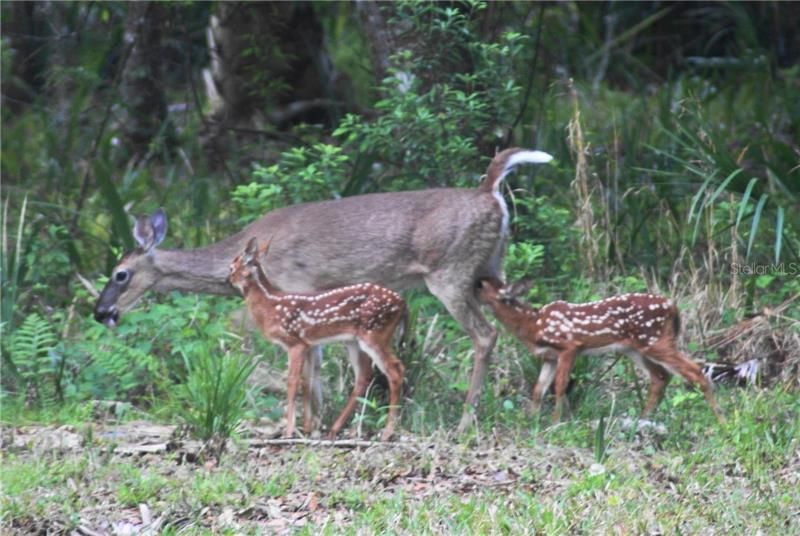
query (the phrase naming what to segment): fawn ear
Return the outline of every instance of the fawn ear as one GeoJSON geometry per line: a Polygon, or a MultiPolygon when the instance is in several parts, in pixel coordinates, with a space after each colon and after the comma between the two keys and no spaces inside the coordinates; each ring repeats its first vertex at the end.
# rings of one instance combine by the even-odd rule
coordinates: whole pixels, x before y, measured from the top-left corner
{"type": "Polygon", "coordinates": [[[266,241],[263,244],[259,249],[259,252],[262,257],[266,257],[268,251],[271,243],[271,238],[266,241]]]}
{"type": "Polygon", "coordinates": [[[142,216],[138,217],[133,230],[133,235],[135,240],[144,251],[148,252],[161,243],[165,238],[167,227],[167,220],[166,215],[163,209],[159,208],[150,216],[142,216]]]}
{"type": "Polygon", "coordinates": [[[258,240],[254,237],[249,240],[249,241],[242,256],[242,261],[244,264],[248,264],[252,262],[256,258],[258,254],[258,240]]]}
{"type": "Polygon", "coordinates": [[[524,279],[516,282],[507,288],[506,293],[509,297],[513,297],[524,296],[529,292],[533,285],[533,280],[524,279]]]}
{"type": "Polygon", "coordinates": [[[492,290],[497,291],[504,288],[504,283],[499,279],[495,277],[486,277],[478,280],[478,288],[481,290],[492,290]]]}

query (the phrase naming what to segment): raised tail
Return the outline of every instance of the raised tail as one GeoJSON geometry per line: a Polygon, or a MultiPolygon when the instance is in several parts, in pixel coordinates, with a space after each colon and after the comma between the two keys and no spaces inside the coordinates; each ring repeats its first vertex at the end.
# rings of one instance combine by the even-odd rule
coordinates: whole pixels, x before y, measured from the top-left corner
{"type": "Polygon", "coordinates": [[[547,153],[535,150],[529,150],[518,148],[509,148],[499,153],[494,157],[489,166],[486,173],[486,177],[479,187],[479,190],[491,193],[497,192],[502,181],[506,176],[516,165],[524,163],[546,163],[551,161],[553,157],[547,153]]]}

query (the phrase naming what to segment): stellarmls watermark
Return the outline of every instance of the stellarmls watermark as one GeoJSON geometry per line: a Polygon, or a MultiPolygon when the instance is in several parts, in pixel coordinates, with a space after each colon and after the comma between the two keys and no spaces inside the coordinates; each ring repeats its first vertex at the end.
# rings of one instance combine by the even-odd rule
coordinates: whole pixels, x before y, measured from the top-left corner
{"type": "Polygon", "coordinates": [[[796,262],[782,262],[778,263],[761,264],[759,263],[731,263],[731,275],[763,275],[786,276],[800,276],[800,263],[796,262]]]}

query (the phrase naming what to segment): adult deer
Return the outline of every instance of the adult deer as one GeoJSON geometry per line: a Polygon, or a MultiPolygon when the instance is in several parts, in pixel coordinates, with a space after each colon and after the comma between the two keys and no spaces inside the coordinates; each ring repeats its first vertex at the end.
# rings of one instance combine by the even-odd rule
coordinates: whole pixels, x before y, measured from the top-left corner
{"type": "MultiPolygon", "coordinates": [[[[405,302],[396,292],[371,283],[364,283],[342,287],[319,293],[282,293],[270,283],[257,257],[267,257],[268,243],[259,250],[256,238],[252,238],[243,253],[232,262],[228,281],[242,293],[252,316],[266,338],[287,350],[289,357],[287,397],[287,427],[284,437],[293,437],[295,414],[295,397],[305,358],[312,346],[334,341],[353,341],[388,378],[390,394],[389,411],[381,440],[388,441],[393,433],[403,380],[404,366],[391,350],[392,337],[405,312],[405,302]]],[[[361,363],[358,351],[350,352],[350,360],[356,375],[353,389],[344,409],[329,431],[332,440],[354,412],[358,398],[365,395],[369,382],[369,364],[361,363]]],[[[308,435],[312,429],[310,394],[306,389],[304,393],[304,430],[308,435]]]]}
{"type": "MultiPolygon", "coordinates": [[[[490,163],[484,181],[475,189],[451,188],[372,194],[291,206],[272,211],[234,235],[206,247],[188,250],[164,250],[156,248],[166,236],[166,216],[162,210],[137,220],[133,233],[138,247],[120,259],[95,306],[95,319],[110,326],[148,290],[178,290],[230,295],[236,292],[226,281],[230,260],[240,253],[251,238],[273,238],[270,246],[274,259],[267,268],[268,278],[279,288],[290,293],[318,291],[369,281],[398,290],[425,284],[469,335],[474,346],[474,364],[459,431],[471,425],[497,332],[481,313],[475,294],[475,284],[482,277],[500,277],[508,230],[509,214],[499,186],[514,166],[524,163],[546,163],[553,158],[546,153],[512,148],[498,153],[490,163]]],[[[316,415],[322,402],[319,381],[320,353],[304,367],[306,386],[312,390],[316,415]]]]}
{"type": "Polygon", "coordinates": [[[557,301],[536,309],[524,305],[515,298],[528,292],[531,281],[522,281],[506,287],[498,279],[484,279],[479,282],[479,300],[489,306],[502,325],[526,345],[530,352],[543,358],[542,368],[531,398],[532,410],[538,413],[543,397],[555,378],[556,405],[553,415],[554,423],[560,419],[564,394],[576,356],[618,352],[625,353],[650,375],[649,396],[641,415],[646,415],[658,404],[671,377],[669,373],[678,374],[701,389],[708,403],[718,419],[723,420],[712,394],[712,387],[699,366],[678,350],[676,339],[680,329],[679,311],[672,300],[651,294],[635,293],[620,295],[593,302],[578,304],[557,301]]]}

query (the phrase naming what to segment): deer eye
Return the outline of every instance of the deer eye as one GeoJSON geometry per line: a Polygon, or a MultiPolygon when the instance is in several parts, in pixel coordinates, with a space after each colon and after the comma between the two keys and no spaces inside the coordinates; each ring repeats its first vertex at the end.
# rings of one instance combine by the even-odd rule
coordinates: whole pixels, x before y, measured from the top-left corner
{"type": "Polygon", "coordinates": [[[126,283],[130,278],[130,272],[126,270],[120,270],[115,274],[114,279],[116,283],[122,284],[126,283]]]}

